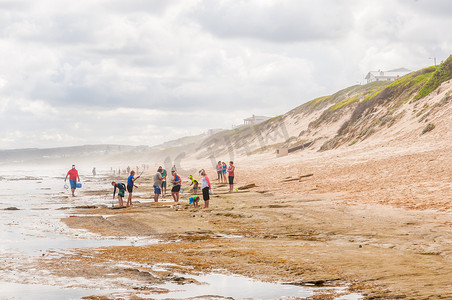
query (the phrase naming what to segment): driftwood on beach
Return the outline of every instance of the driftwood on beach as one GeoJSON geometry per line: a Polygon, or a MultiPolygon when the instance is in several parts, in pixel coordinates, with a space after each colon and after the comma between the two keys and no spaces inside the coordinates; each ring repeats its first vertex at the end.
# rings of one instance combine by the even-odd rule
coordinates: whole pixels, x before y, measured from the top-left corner
{"type": "Polygon", "coordinates": [[[285,179],[281,181],[280,182],[282,183],[296,181],[300,181],[301,179],[311,177],[315,175],[311,173],[311,174],[302,175],[298,177],[294,178],[285,179]]]}

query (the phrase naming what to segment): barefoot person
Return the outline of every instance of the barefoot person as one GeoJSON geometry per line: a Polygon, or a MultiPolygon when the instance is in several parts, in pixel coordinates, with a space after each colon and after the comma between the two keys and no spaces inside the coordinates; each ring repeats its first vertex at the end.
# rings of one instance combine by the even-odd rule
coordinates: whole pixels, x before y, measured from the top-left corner
{"type": "Polygon", "coordinates": [[[111,183],[114,188],[113,196],[113,200],[115,198],[116,190],[117,188],[118,190],[118,197],[119,207],[123,207],[123,198],[125,193],[126,187],[124,183],[116,183],[115,181],[111,181],[113,182],[111,183]]]}
{"type": "MultiPolygon", "coordinates": [[[[162,177],[162,181],[161,188],[163,194],[162,197],[165,197],[166,196],[167,184],[167,173],[166,169],[163,169],[162,167],[162,174],[161,172],[162,177]]],[[[160,166],[159,168],[161,168],[160,166]]]]}
{"type": "Polygon", "coordinates": [[[156,174],[154,176],[154,181],[153,185],[154,191],[154,202],[158,202],[158,199],[161,193],[162,180],[163,180],[162,174],[161,174],[163,170],[162,167],[159,167],[156,174]]]}
{"type": "Polygon", "coordinates": [[[222,162],[222,166],[223,180],[225,184],[227,181],[227,166],[225,162],[222,162]]]}
{"type": "Polygon", "coordinates": [[[199,203],[200,197],[196,195],[189,197],[189,204],[193,204],[194,209],[195,208],[198,208],[199,207],[199,203]]]}
{"type": "Polygon", "coordinates": [[[133,188],[137,186],[134,185],[134,182],[141,176],[134,177],[135,173],[136,172],[132,170],[131,172],[130,170],[130,176],[128,177],[127,184],[128,198],[126,206],[132,206],[132,200],[133,188]]]}
{"type": "Polygon", "coordinates": [[[227,169],[229,182],[229,191],[232,192],[233,192],[234,179],[235,173],[235,166],[233,165],[233,161],[230,161],[227,169]]]}
{"type": "Polygon", "coordinates": [[[204,203],[204,208],[208,208],[209,206],[210,194],[211,184],[208,176],[207,175],[205,170],[203,168],[200,172],[200,174],[202,177],[202,192],[204,203]]]}
{"type": "Polygon", "coordinates": [[[193,182],[190,185],[190,186],[193,185],[193,194],[196,195],[197,193],[198,188],[199,184],[197,180],[195,179],[194,178],[191,174],[188,178],[193,182]]]}
{"type": "Polygon", "coordinates": [[[173,185],[171,192],[174,200],[176,202],[180,201],[179,200],[179,196],[181,185],[181,178],[177,173],[176,171],[172,171],[172,177],[171,182],[173,185]]]}
{"type": "Polygon", "coordinates": [[[78,172],[75,167],[75,165],[72,165],[72,168],[68,171],[66,176],[65,178],[65,182],[67,181],[68,175],[71,188],[72,196],[75,196],[75,192],[77,183],[77,178],[80,183],[80,178],[78,172]]]}

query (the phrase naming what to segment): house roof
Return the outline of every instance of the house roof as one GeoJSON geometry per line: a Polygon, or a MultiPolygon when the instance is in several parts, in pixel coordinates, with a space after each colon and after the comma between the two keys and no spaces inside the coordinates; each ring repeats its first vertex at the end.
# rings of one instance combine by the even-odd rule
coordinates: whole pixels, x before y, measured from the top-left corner
{"type": "Polygon", "coordinates": [[[365,79],[369,79],[371,75],[372,75],[377,78],[394,78],[401,77],[411,72],[412,71],[405,68],[397,68],[399,69],[395,69],[387,71],[371,71],[366,75],[365,79]]]}
{"type": "Polygon", "coordinates": [[[263,116],[257,116],[253,115],[252,117],[246,118],[245,117],[244,121],[248,121],[263,120],[270,119],[269,117],[263,116]]]}

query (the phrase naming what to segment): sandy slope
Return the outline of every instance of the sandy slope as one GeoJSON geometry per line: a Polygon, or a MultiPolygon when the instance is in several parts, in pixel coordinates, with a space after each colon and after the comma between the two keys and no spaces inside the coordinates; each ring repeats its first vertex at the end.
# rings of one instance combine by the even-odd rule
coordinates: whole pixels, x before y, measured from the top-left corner
{"type": "MultiPolygon", "coordinates": [[[[64,219],[70,227],[82,228],[105,235],[155,236],[168,243],[135,247],[112,247],[95,251],[81,249],[57,259],[43,261],[41,267],[61,276],[85,276],[89,278],[122,277],[134,279],[137,287],[152,294],[152,282],[175,281],[174,272],[193,273],[221,269],[231,272],[268,280],[302,283],[311,282],[329,282],[334,285],[346,283],[351,285],[350,289],[359,291],[370,297],[407,297],[413,299],[451,297],[450,275],[452,271],[452,198],[452,149],[446,141],[430,143],[439,137],[424,135],[408,147],[402,147],[405,137],[380,142],[377,148],[375,140],[353,147],[324,152],[302,151],[283,158],[277,158],[272,154],[237,158],[237,179],[240,185],[254,183],[258,186],[249,192],[227,194],[224,186],[216,186],[211,210],[195,210],[171,203],[139,204],[133,208],[123,210],[99,209],[82,211],[79,217],[64,219]],[[161,274],[152,270],[154,263],[175,263],[161,274]],[[115,262],[139,264],[136,268],[118,267],[115,262]]],[[[151,194],[150,173],[141,188],[151,194]]],[[[185,165],[202,166],[206,161],[184,161],[185,165]]]]}
{"type": "MultiPolygon", "coordinates": [[[[215,186],[216,193],[209,210],[187,208],[186,204],[161,203],[138,204],[132,208],[117,210],[102,208],[82,211],[80,216],[63,220],[71,227],[86,229],[104,235],[131,236],[154,236],[163,242],[156,245],[128,247],[112,247],[98,250],[80,249],[60,257],[42,260],[40,267],[60,276],[84,276],[88,278],[123,277],[133,279],[136,288],[153,294],[152,283],[182,280],[174,277],[174,272],[192,273],[223,269],[231,272],[268,280],[302,283],[311,282],[341,284],[351,284],[351,290],[357,290],[370,297],[423,299],[452,298],[451,274],[452,270],[452,135],[452,102],[420,123],[418,113],[426,105],[431,106],[452,90],[452,82],[447,82],[436,92],[417,103],[406,103],[401,109],[407,112],[396,126],[380,130],[363,142],[324,152],[309,150],[300,151],[278,159],[273,153],[235,157],[238,186],[254,183],[257,187],[248,192],[227,194],[225,186],[215,186]],[[164,272],[157,272],[151,268],[155,263],[174,263],[164,272]],[[420,135],[427,122],[432,122],[437,126],[433,131],[420,135]],[[138,268],[123,267],[128,264],[138,264],[138,268]]],[[[215,173],[208,159],[185,158],[181,165],[187,169],[206,168],[211,175],[215,173]]],[[[147,174],[140,189],[146,191],[146,199],[151,197],[151,174],[147,174]]],[[[212,160],[230,160],[227,154],[212,160]]]]}

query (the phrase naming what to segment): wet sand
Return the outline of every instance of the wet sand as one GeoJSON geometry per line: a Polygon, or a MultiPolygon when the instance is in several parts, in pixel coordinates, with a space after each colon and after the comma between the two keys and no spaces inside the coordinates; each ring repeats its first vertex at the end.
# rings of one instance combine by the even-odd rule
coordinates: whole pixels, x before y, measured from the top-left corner
{"type": "MultiPolygon", "coordinates": [[[[343,195],[335,193],[283,194],[262,191],[259,186],[250,190],[229,194],[224,186],[216,186],[210,209],[193,209],[186,203],[137,203],[134,207],[119,210],[108,208],[84,209],[63,220],[68,226],[110,236],[154,236],[161,241],[156,245],[113,247],[94,249],[76,249],[65,255],[41,260],[39,268],[50,271],[52,275],[68,277],[103,278],[128,278],[133,280],[133,288],[142,292],[157,293],[153,284],[165,282],[190,283],[190,279],[175,274],[197,274],[220,270],[268,281],[275,281],[306,285],[349,285],[349,292],[359,292],[368,297],[392,298],[397,297],[420,298],[452,297],[450,278],[452,270],[452,229],[451,214],[446,212],[410,210],[380,205],[368,204],[344,205],[343,195]],[[152,267],[158,264],[166,264],[164,270],[155,271],[152,267]],[[129,264],[136,264],[137,268],[130,268],[129,264]]],[[[150,187],[141,186],[149,191],[150,187]]]]}
{"type": "MultiPolygon", "coordinates": [[[[113,286],[128,288],[151,296],[169,291],[154,286],[166,282],[184,284],[194,282],[188,275],[217,272],[243,275],[265,281],[290,283],[299,285],[344,286],[349,290],[345,293],[357,292],[369,298],[397,298],[420,299],[451,298],[452,250],[452,164],[451,160],[452,148],[402,151],[392,151],[386,147],[366,151],[333,151],[326,153],[301,152],[278,160],[267,154],[243,158],[237,169],[238,187],[254,183],[254,187],[229,194],[226,185],[216,183],[210,209],[194,209],[186,202],[188,195],[181,196],[186,201],[153,203],[148,202],[151,196],[151,174],[144,175],[133,207],[121,209],[105,207],[74,210],[62,221],[72,228],[82,229],[105,236],[132,237],[152,237],[158,239],[158,244],[75,249],[67,253],[50,254],[40,259],[36,267],[57,277],[111,280],[113,286]]],[[[105,190],[81,191],[81,196],[104,196],[111,191],[107,184],[105,190]]],[[[336,289],[317,293],[316,298],[340,296],[336,289]]]]}

